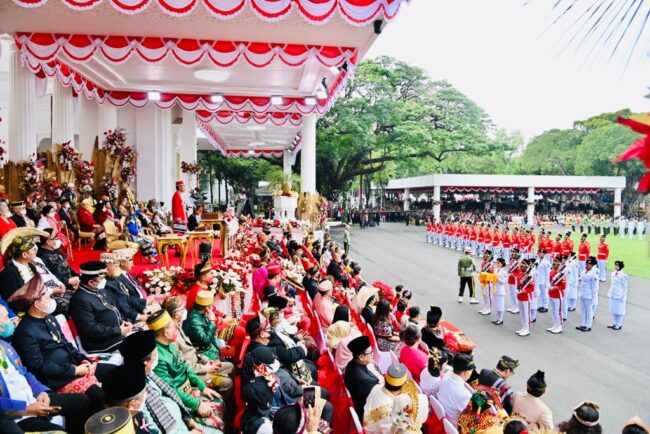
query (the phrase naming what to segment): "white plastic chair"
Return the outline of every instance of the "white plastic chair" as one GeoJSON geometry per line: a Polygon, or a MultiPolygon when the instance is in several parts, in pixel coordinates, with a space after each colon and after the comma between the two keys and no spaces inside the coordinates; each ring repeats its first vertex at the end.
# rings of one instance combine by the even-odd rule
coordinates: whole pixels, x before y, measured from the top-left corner
{"type": "Polygon", "coordinates": [[[363,428],[358,416],[356,412],[353,407],[349,407],[349,410],[351,414],[351,417],[356,429],[356,432],[360,433],[364,433],[363,428]]]}
{"type": "Polygon", "coordinates": [[[443,419],[443,424],[445,431],[446,434],[458,434],[458,430],[457,429],[447,418],[443,419]]]}
{"type": "Polygon", "coordinates": [[[435,397],[431,396],[429,396],[429,401],[432,408],[438,420],[444,420],[446,415],[444,409],[440,403],[435,397]]]}

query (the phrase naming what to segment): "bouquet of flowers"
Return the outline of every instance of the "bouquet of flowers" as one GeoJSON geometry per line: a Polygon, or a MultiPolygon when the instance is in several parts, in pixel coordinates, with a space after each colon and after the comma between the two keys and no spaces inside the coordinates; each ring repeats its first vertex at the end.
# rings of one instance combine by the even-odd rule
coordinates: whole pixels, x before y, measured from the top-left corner
{"type": "Polygon", "coordinates": [[[115,179],[109,174],[105,174],[102,180],[102,187],[103,193],[107,195],[111,200],[117,200],[119,193],[119,188],[115,179]]]}
{"type": "Polygon", "coordinates": [[[218,282],[221,286],[223,290],[226,294],[230,293],[234,291],[245,292],[244,286],[240,276],[238,273],[231,269],[227,270],[218,270],[216,274],[216,278],[218,282]]]}
{"type": "Polygon", "coordinates": [[[120,173],[120,175],[121,179],[127,184],[131,184],[135,181],[137,173],[135,168],[131,165],[124,164],[124,162],[123,161],[120,173]]]}
{"type": "Polygon", "coordinates": [[[192,163],[187,163],[189,162],[182,161],[181,164],[181,170],[183,173],[195,175],[199,174],[202,170],[202,168],[200,164],[196,162],[192,163]]]}
{"type": "Polygon", "coordinates": [[[75,171],[76,177],[79,182],[79,190],[81,194],[87,193],[91,193],[93,189],[94,181],[94,166],[92,161],[78,160],[75,165],[75,171]]]}
{"type": "Polygon", "coordinates": [[[149,292],[151,294],[160,295],[169,293],[176,283],[176,276],[184,271],[181,267],[177,266],[168,268],[164,267],[152,270],[145,270],[139,279],[144,286],[149,292]]]}
{"type": "Polygon", "coordinates": [[[42,160],[37,159],[36,154],[32,154],[24,164],[25,175],[23,179],[22,188],[26,193],[30,193],[34,192],[38,193],[42,193],[43,187],[43,168],[44,168],[42,160]]]}
{"type": "Polygon", "coordinates": [[[61,170],[67,172],[72,170],[74,166],[78,159],[78,156],[73,146],[70,141],[60,144],[57,154],[57,161],[61,170]]]}
{"type": "Polygon", "coordinates": [[[300,268],[294,263],[292,261],[285,259],[281,259],[280,263],[284,270],[286,277],[296,283],[301,283],[304,277],[304,272],[301,264],[300,268]]]}
{"type": "Polygon", "coordinates": [[[44,180],[43,184],[45,199],[49,202],[56,202],[60,200],[62,192],[62,188],[59,185],[55,177],[49,177],[44,180]]]}
{"type": "Polygon", "coordinates": [[[123,148],[125,144],[126,140],[126,131],[122,128],[118,128],[114,130],[109,130],[104,133],[105,137],[103,144],[102,143],[103,148],[107,150],[111,157],[115,157],[123,148]]]}
{"type": "Polygon", "coordinates": [[[395,298],[396,294],[394,288],[387,284],[381,281],[374,281],[371,286],[379,289],[379,299],[391,301],[395,298]]]}
{"type": "Polygon", "coordinates": [[[232,237],[236,235],[239,228],[239,222],[231,212],[227,212],[225,213],[224,214],[224,219],[226,223],[227,231],[229,237],[232,237]]]}
{"type": "Polygon", "coordinates": [[[0,170],[4,168],[7,162],[7,153],[6,142],[2,139],[0,139],[0,170]]]}

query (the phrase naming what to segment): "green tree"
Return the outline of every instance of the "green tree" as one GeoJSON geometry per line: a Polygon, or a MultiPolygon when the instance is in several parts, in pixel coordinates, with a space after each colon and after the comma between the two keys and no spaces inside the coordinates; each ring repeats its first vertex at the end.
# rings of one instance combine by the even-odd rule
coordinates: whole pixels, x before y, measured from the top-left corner
{"type": "Polygon", "coordinates": [[[526,147],[523,153],[516,163],[515,172],[522,174],[549,175],[573,175],[575,161],[576,149],[581,142],[584,133],[573,129],[567,130],[559,130],[555,129],[543,133],[533,138],[526,147]]]}

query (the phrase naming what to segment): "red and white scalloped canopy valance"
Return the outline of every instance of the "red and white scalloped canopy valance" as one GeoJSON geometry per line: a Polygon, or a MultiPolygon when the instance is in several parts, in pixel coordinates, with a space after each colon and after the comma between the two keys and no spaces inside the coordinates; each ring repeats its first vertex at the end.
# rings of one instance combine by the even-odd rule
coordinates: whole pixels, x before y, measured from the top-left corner
{"type": "MultiPolygon", "coordinates": [[[[156,3],[166,14],[173,16],[184,16],[193,12],[199,3],[214,16],[220,19],[231,19],[243,12],[248,7],[263,20],[269,22],[278,21],[289,16],[295,8],[307,22],[315,25],[322,24],[330,20],[337,12],[349,23],[357,26],[366,25],[379,18],[390,20],[396,15],[402,3],[409,0],[59,0],[65,5],[76,10],[84,10],[93,9],[104,1],[110,3],[117,11],[127,14],[136,14],[148,8],[152,3],[156,3]]],[[[12,0],[18,5],[31,8],[45,5],[49,0],[12,0]]]]}
{"type": "MultiPolygon", "coordinates": [[[[222,139],[209,124],[197,118],[197,126],[205,135],[209,143],[213,145],[221,154],[227,157],[281,157],[284,153],[284,149],[262,149],[230,148],[224,143],[222,139]]],[[[301,141],[300,133],[295,138],[290,150],[291,153],[299,152],[301,141]]]]}
{"type": "Polygon", "coordinates": [[[277,58],[290,67],[302,66],[307,60],[314,59],[325,67],[337,67],[347,62],[352,64],[356,63],[357,52],[355,48],[288,44],[224,41],[150,37],[80,35],[41,33],[17,33],[14,37],[17,45],[30,63],[49,62],[55,59],[57,54],[64,53],[75,62],[86,62],[97,53],[101,53],[106,60],[116,64],[123,63],[135,54],[146,62],[155,63],[161,62],[171,55],[176,61],[185,66],[195,65],[205,59],[211,61],[216,67],[231,67],[244,58],[253,67],[264,68],[277,58]]]}
{"type": "Polygon", "coordinates": [[[196,113],[199,120],[207,123],[213,120],[225,125],[235,122],[242,124],[246,124],[252,122],[260,125],[270,123],[276,126],[282,126],[287,124],[299,127],[302,123],[302,115],[299,113],[273,112],[260,113],[250,112],[236,112],[225,110],[214,112],[199,109],[196,113]]]}
{"type": "Polygon", "coordinates": [[[243,111],[249,111],[257,113],[278,112],[297,112],[304,115],[315,113],[322,115],[328,111],[345,88],[350,72],[343,69],[339,74],[334,84],[330,87],[328,97],[322,100],[317,100],[315,105],[307,104],[305,98],[283,98],[283,105],[273,105],[270,97],[259,97],[224,95],[221,103],[212,102],[212,95],[160,93],[160,100],[154,101],[149,99],[147,92],[139,92],[107,90],[101,88],[81,74],[59,60],[48,62],[37,62],[33,65],[29,58],[23,57],[26,66],[39,77],[55,77],[63,85],[67,87],[71,86],[77,94],[82,94],[88,99],[100,103],[108,102],[118,107],[130,105],[136,108],[142,108],[151,103],[162,109],[168,109],[177,104],[185,110],[203,110],[214,112],[225,110],[238,112],[243,111]]]}

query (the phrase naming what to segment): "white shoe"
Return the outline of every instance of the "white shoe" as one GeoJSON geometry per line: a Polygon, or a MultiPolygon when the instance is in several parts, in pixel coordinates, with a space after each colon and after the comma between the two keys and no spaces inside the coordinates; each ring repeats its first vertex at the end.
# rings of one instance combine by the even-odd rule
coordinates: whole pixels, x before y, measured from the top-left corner
{"type": "Polygon", "coordinates": [[[469,304],[479,304],[479,301],[475,298],[470,298],[469,304]]]}
{"type": "Polygon", "coordinates": [[[484,315],[489,315],[491,314],[491,310],[489,309],[484,309],[478,312],[481,314],[484,315]]]}
{"type": "Polygon", "coordinates": [[[463,301],[463,297],[458,297],[458,303],[462,303],[463,301]]]}
{"type": "Polygon", "coordinates": [[[554,328],[553,330],[549,331],[554,334],[559,334],[563,332],[563,330],[561,326],[558,326],[560,327],[554,328]]]}
{"type": "Polygon", "coordinates": [[[528,336],[530,333],[528,328],[523,329],[520,333],[517,334],[521,337],[528,336]]]}
{"type": "Polygon", "coordinates": [[[510,312],[513,314],[517,314],[521,311],[517,308],[514,309],[510,312]]]}
{"type": "Polygon", "coordinates": [[[512,312],[513,308],[509,308],[505,310],[508,312],[512,312]]]}

